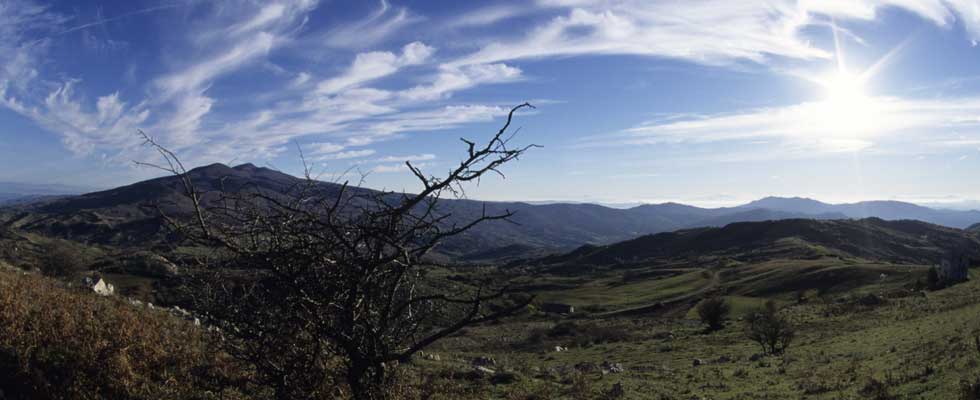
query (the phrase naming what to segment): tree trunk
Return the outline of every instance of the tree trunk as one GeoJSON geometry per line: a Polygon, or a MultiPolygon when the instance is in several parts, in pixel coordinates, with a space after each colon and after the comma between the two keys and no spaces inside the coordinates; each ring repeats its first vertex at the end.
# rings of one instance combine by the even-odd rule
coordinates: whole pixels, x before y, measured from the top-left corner
{"type": "Polygon", "coordinates": [[[383,399],[386,395],[384,389],[387,383],[384,364],[369,361],[361,359],[353,361],[347,371],[347,382],[351,392],[351,397],[355,400],[376,400],[383,399]]]}

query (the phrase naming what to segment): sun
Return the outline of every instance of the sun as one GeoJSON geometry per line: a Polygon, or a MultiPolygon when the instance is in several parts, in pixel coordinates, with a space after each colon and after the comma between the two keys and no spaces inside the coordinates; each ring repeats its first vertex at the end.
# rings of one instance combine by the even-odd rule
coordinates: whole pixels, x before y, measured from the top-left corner
{"type": "Polygon", "coordinates": [[[862,136],[872,130],[875,124],[876,107],[874,99],[865,92],[865,81],[861,76],[848,73],[839,69],[821,79],[816,80],[824,91],[822,99],[813,104],[812,121],[825,130],[828,136],[853,138],[862,136]]]}
{"type": "Polygon", "coordinates": [[[864,82],[860,77],[840,70],[821,80],[825,91],[825,97],[824,101],[844,106],[849,105],[860,104],[868,100],[864,90],[864,82]]]}

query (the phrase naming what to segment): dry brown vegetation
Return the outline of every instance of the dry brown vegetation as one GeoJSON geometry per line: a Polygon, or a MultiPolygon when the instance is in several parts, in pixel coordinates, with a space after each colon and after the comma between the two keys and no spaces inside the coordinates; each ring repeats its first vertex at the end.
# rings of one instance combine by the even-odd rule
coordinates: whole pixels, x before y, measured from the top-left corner
{"type": "Polygon", "coordinates": [[[221,389],[234,379],[233,364],[211,349],[209,338],[202,330],[163,311],[139,307],[115,298],[105,298],[65,286],[57,281],[31,274],[0,270],[0,389],[7,398],[54,399],[64,398],[81,399],[198,399],[236,396],[221,389]]]}

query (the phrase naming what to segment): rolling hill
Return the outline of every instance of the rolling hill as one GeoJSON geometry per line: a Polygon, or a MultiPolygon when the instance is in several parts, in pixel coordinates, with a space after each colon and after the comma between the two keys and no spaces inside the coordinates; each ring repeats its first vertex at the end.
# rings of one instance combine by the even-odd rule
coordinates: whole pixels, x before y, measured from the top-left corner
{"type": "Polygon", "coordinates": [[[775,221],[733,223],[720,228],[701,228],[654,234],[605,246],[585,246],[563,255],[546,257],[538,260],[536,264],[573,264],[596,265],[633,264],[672,260],[684,260],[693,257],[729,257],[743,261],[754,261],[784,258],[846,257],[902,264],[936,264],[953,251],[963,251],[980,260],[980,243],[974,235],[965,231],[912,220],[889,221],[876,218],[858,220],[833,220],[787,219],[775,221]]]}
{"type": "MultiPolygon", "coordinates": [[[[643,205],[625,209],[612,208],[593,204],[533,204],[521,202],[484,202],[464,199],[444,201],[440,207],[460,222],[478,217],[485,206],[488,213],[515,212],[512,223],[497,221],[486,223],[443,244],[439,250],[444,256],[473,261],[495,261],[568,251],[584,244],[602,245],[626,240],[645,235],[699,227],[720,227],[736,222],[793,219],[840,219],[873,216],[885,219],[915,219],[961,229],[980,221],[980,212],[936,210],[900,202],[874,202],[834,205],[807,199],[770,197],[738,207],[718,208],[703,208],[674,203],[643,205]]],[[[124,247],[152,247],[166,238],[166,228],[162,226],[157,207],[169,214],[189,213],[192,205],[183,194],[179,179],[167,176],[108,190],[73,196],[46,197],[8,205],[0,211],[0,222],[11,228],[88,243],[124,247]]],[[[214,201],[219,189],[234,191],[255,187],[275,193],[302,182],[299,178],[277,171],[248,164],[230,167],[219,163],[192,169],[189,174],[204,195],[204,202],[214,201]]],[[[340,185],[324,182],[319,189],[328,194],[339,189],[340,185]]]]}

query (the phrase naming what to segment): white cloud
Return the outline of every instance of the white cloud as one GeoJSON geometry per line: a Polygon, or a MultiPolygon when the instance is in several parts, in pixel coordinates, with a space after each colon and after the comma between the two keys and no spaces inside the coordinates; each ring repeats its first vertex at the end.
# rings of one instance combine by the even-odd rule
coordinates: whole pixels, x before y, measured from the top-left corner
{"type": "Polygon", "coordinates": [[[533,12],[534,7],[511,5],[493,5],[467,12],[461,15],[451,17],[447,26],[451,28],[481,27],[491,25],[502,21],[533,12]]]}
{"type": "Polygon", "coordinates": [[[361,150],[355,150],[336,152],[323,155],[316,158],[316,160],[320,161],[329,160],[341,160],[359,158],[370,156],[376,153],[376,151],[372,149],[365,149],[361,150]]]}
{"type": "Polygon", "coordinates": [[[436,159],[436,155],[432,154],[416,154],[418,155],[395,156],[388,156],[375,160],[376,162],[385,163],[395,162],[416,161],[430,161],[436,159]]]}
{"type": "Polygon", "coordinates": [[[377,11],[362,20],[336,27],[328,31],[322,38],[322,42],[330,47],[359,49],[372,46],[387,39],[391,35],[405,27],[421,20],[421,18],[410,14],[406,8],[394,8],[385,0],[381,0],[377,11]]]}
{"type": "Polygon", "coordinates": [[[402,54],[397,56],[390,52],[375,52],[361,53],[356,56],[351,66],[341,75],[321,82],[318,87],[318,93],[323,94],[334,94],[342,91],[392,74],[404,67],[424,63],[436,50],[420,42],[413,42],[403,47],[402,54]]]}
{"type": "Polygon", "coordinates": [[[432,83],[416,86],[399,93],[404,98],[414,101],[441,99],[454,92],[470,88],[479,85],[512,82],[520,79],[522,74],[520,69],[500,63],[501,64],[481,64],[456,67],[452,66],[442,66],[432,83]]]}
{"type": "Polygon", "coordinates": [[[372,173],[394,173],[399,172],[408,171],[407,165],[402,164],[392,164],[388,165],[379,165],[374,167],[369,171],[372,173]]]}
{"type": "Polygon", "coordinates": [[[581,141],[578,146],[589,147],[649,145],[684,143],[691,144],[724,143],[756,144],[757,153],[764,158],[782,156],[771,152],[774,145],[800,154],[816,155],[829,153],[857,151],[895,143],[912,143],[909,147],[920,150],[925,146],[948,142],[952,145],[970,144],[980,136],[980,98],[926,99],[909,99],[881,97],[871,99],[868,106],[853,114],[844,113],[821,102],[809,102],[789,106],[758,109],[722,114],[696,115],[673,115],[612,134],[591,136],[581,141]]]}
{"type": "MultiPolygon", "coordinates": [[[[408,172],[409,170],[406,164],[404,162],[396,164],[384,164],[378,165],[370,169],[370,173],[379,173],[383,174],[388,173],[393,173],[408,172]]],[[[423,163],[416,163],[412,164],[417,168],[423,168],[431,166],[431,163],[421,162],[423,163]]]]}
{"type": "Polygon", "coordinates": [[[460,106],[447,106],[439,109],[409,112],[404,112],[370,122],[364,127],[364,131],[380,135],[388,135],[403,132],[442,130],[454,128],[466,123],[490,121],[498,117],[506,115],[509,110],[502,107],[481,105],[464,105],[460,106]]]}
{"type": "Polygon", "coordinates": [[[165,97],[179,93],[198,90],[204,85],[218,76],[238,68],[244,64],[268,53],[274,46],[276,39],[274,35],[264,32],[260,32],[248,38],[239,42],[229,50],[216,57],[196,63],[180,71],[163,77],[157,80],[157,84],[162,91],[165,97]]]}
{"type": "Polygon", "coordinates": [[[311,150],[312,154],[319,155],[338,152],[344,150],[346,146],[334,143],[314,143],[307,145],[311,150]]]}
{"type": "Polygon", "coordinates": [[[43,107],[28,107],[12,98],[3,98],[2,104],[12,110],[32,119],[44,128],[61,134],[65,146],[75,154],[89,154],[98,148],[131,148],[138,145],[138,140],[134,133],[139,125],[148,119],[150,113],[141,104],[131,108],[119,100],[118,93],[98,97],[94,111],[84,109],[82,100],[76,97],[74,90],[77,81],[68,81],[48,94],[43,101],[43,107]]]}
{"type": "Polygon", "coordinates": [[[585,0],[541,0],[538,5],[568,10],[565,14],[555,17],[521,37],[492,42],[471,55],[452,62],[452,66],[494,63],[511,60],[592,54],[623,54],[675,58],[703,64],[724,64],[739,60],[765,63],[775,56],[799,59],[831,58],[832,54],[814,46],[799,34],[800,29],[813,24],[824,23],[827,18],[874,20],[879,9],[897,6],[941,26],[949,26],[958,17],[975,41],[980,35],[980,6],[973,0],[751,0],[740,1],[720,0],[693,1],[683,0],[651,1],[641,0],[595,1],[585,0]]]}
{"type": "MultiPolygon", "coordinates": [[[[266,2],[187,4],[199,19],[173,37],[172,53],[162,55],[162,74],[144,77],[146,97],[127,97],[140,90],[120,87],[86,95],[87,82],[68,79],[42,58],[51,39],[39,39],[65,31],[64,18],[51,14],[46,7],[16,0],[0,5],[0,102],[63,136],[66,145],[78,154],[118,154],[133,151],[135,128],[143,128],[166,144],[210,160],[277,154],[292,140],[317,143],[316,156],[362,154],[369,150],[355,148],[417,132],[442,130],[500,118],[508,110],[502,107],[449,101],[456,93],[485,85],[524,80],[524,72],[513,60],[601,54],[627,54],[676,58],[699,63],[723,64],[745,59],[766,64],[775,57],[809,59],[830,57],[828,50],[815,47],[799,34],[802,28],[829,20],[874,20],[884,7],[900,7],[944,28],[960,23],[976,39],[980,18],[975,2],[960,0],[848,0],[664,1],[615,0],[601,1],[554,0],[538,2],[538,7],[490,6],[447,19],[456,27],[487,27],[518,16],[556,15],[515,34],[464,40],[482,45],[477,50],[448,46],[440,50],[438,61],[433,47],[395,35],[422,17],[382,1],[377,11],[362,20],[328,29],[306,26],[316,0],[283,0],[266,2]],[[268,76],[276,88],[260,94],[248,93],[252,85],[225,86],[232,74],[247,74],[255,64],[278,71],[268,76]],[[329,55],[331,65],[313,61],[299,69],[276,57],[284,53],[308,55],[315,51],[329,55]],[[323,71],[336,71],[339,64],[347,67],[332,77],[323,71]],[[370,87],[384,78],[407,78],[386,80],[384,86],[370,87]]],[[[959,108],[950,101],[937,105],[917,100],[885,99],[881,127],[855,135],[824,135],[828,124],[810,117],[815,112],[811,103],[724,114],[678,116],[672,121],[656,121],[606,137],[586,140],[583,145],[614,143],[712,142],[772,138],[830,151],[874,148],[885,136],[939,123],[959,127],[976,125],[976,108],[959,108]]],[[[445,32],[444,27],[422,27],[410,37],[425,37],[430,44],[438,39],[424,33],[445,32]]]]}

